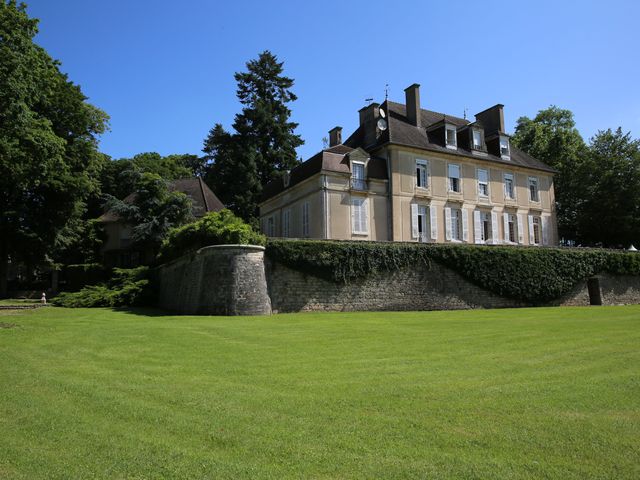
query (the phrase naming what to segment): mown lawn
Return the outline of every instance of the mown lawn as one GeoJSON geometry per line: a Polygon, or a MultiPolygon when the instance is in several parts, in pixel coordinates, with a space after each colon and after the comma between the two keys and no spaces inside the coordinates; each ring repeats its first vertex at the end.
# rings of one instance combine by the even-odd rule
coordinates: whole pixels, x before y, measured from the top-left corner
{"type": "Polygon", "coordinates": [[[0,327],[0,478],[429,478],[526,479],[640,478],[640,306],[402,313],[297,314],[268,317],[174,317],[148,311],[74,310],[51,308],[2,315],[0,327]]]}

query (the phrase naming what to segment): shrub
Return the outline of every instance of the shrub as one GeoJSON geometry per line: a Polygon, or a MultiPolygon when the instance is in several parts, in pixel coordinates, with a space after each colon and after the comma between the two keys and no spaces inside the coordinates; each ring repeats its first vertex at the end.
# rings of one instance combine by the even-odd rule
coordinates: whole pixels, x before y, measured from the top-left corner
{"type": "Polygon", "coordinates": [[[640,275],[640,254],[594,249],[580,249],[509,247],[465,245],[448,245],[330,241],[269,240],[266,253],[268,257],[289,267],[329,280],[345,282],[381,271],[391,271],[414,265],[423,265],[426,269],[434,261],[455,271],[473,283],[496,294],[534,303],[540,303],[559,298],[568,293],[578,283],[600,272],[622,275],[640,275]]]}
{"type": "Polygon", "coordinates": [[[267,237],[255,231],[241,219],[225,208],[218,212],[211,212],[194,222],[171,230],[162,244],[158,258],[159,263],[163,263],[176,258],[188,252],[197,250],[205,246],[226,244],[259,245],[265,245],[267,237]]]}
{"type": "Polygon", "coordinates": [[[111,280],[106,284],[87,286],[77,292],[63,292],[52,300],[55,305],[74,308],[85,307],[112,307],[149,305],[152,300],[152,296],[149,279],[149,267],[140,267],[132,269],[114,269],[114,274],[111,280]]]}

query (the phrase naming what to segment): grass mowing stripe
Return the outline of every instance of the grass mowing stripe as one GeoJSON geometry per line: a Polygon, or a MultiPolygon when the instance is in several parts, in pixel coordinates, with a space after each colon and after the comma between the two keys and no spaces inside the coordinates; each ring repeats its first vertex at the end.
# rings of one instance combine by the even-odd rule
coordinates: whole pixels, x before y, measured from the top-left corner
{"type": "Polygon", "coordinates": [[[6,478],[58,478],[81,477],[118,478],[289,478],[298,477],[357,478],[631,478],[639,477],[640,439],[640,307],[526,309],[443,312],[308,313],[258,317],[174,317],[152,311],[70,310],[55,308],[29,311],[10,317],[19,327],[0,330],[0,472],[6,478]]]}

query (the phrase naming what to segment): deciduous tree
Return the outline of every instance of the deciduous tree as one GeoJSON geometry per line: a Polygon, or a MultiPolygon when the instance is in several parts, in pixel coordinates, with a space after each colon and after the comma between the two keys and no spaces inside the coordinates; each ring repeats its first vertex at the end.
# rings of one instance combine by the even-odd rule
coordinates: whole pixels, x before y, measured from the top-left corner
{"type": "Polygon", "coordinates": [[[60,64],[33,42],[38,22],[27,15],[25,6],[13,0],[0,0],[0,296],[6,295],[8,262],[26,261],[30,263],[44,261],[47,253],[65,232],[65,225],[82,214],[87,197],[98,188],[96,180],[101,158],[97,150],[97,136],[105,130],[108,118],[106,114],[88,103],[79,86],[72,83],[60,70],[60,64]]]}

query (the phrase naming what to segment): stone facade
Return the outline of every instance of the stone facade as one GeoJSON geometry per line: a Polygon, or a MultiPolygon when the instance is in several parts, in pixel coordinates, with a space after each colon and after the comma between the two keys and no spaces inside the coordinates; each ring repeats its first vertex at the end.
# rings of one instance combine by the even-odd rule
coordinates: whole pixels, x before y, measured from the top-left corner
{"type": "Polygon", "coordinates": [[[271,313],[271,305],[267,290],[264,265],[264,246],[220,245],[206,247],[159,267],[157,271],[158,295],[159,307],[185,314],[238,315],[262,315],[271,313]]]}
{"type": "MultiPolygon", "coordinates": [[[[276,262],[265,260],[263,246],[222,246],[207,247],[158,268],[159,304],[162,308],[186,314],[247,315],[308,311],[404,311],[525,307],[534,305],[497,295],[470,282],[454,271],[434,262],[430,267],[404,269],[393,272],[384,272],[346,283],[333,282],[294,270],[276,262]]],[[[591,295],[588,281],[579,282],[568,295],[544,305],[567,306],[640,304],[640,276],[617,276],[602,274],[591,280],[591,295]]]]}

